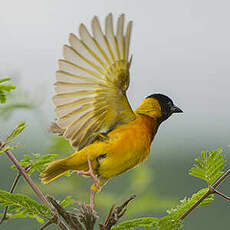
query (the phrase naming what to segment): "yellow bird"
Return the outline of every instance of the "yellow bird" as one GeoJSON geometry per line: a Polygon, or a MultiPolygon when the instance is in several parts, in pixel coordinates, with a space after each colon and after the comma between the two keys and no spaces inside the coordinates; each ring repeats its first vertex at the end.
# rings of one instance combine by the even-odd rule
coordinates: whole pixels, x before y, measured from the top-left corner
{"type": "Polygon", "coordinates": [[[68,139],[76,151],[73,155],[63,159],[56,160],[50,163],[41,175],[42,183],[47,183],[62,175],[69,170],[75,170],[78,174],[90,176],[93,180],[93,184],[91,188],[91,195],[90,204],[93,209],[95,195],[108,180],[110,178],[118,175],[136,166],[145,160],[149,155],[151,142],[152,142],[160,124],[167,119],[174,113],[179,113],[183,111],[175,106],[172,100],[166,96],[161,94],[153,94],[145,98],[139,107],[134,112],[131,108],[126,96],[126,92],[129,86],[129,70],[131,62],[131,58],[129,58],[129,50],[132,26],[132,21],[128,22],[124,33],[124,15],[122,14],[118,19],[116,29],[116,33],[114,33],[112,13],[105,18],[105,31],[103,32],[97,17],[92,18],[92,34],[89,33],[85,26],[82,23],[79,28],[79,39],[75,34],[70,34],[69,39],[70,46],[64,45],[63,53],[64,59],[59,60],[59,70],[57,70],[55,88],[56,94],[53,99],[56,109],[56,113],[59,120],[50,127],[53,132],[63,136],[68,139]]]}

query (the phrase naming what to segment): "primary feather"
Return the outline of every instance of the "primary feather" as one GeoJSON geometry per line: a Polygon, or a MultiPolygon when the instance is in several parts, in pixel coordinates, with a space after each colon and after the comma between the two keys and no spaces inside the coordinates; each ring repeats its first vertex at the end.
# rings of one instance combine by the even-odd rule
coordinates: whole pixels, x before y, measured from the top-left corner
{"type": "Polygon", "coordinates": [[[126,96],[126,92],[129,86],[129,69],[130,65],[129,54],[129,50],[132,22],[128,23],[126,32],[124,34],[124,16],[123,14],[118,18],[116,36],[114,33],[112,13],[106,17],[105,28],[104,34],[97,17],[94,17],[91,24],[93,37],[82,23],[80,26],[79,31],[80,38],[71,33],[69,38],[70,46],[64,45],[63,52],[64,59],[59,61],[59,69],[56,75],[55,91],[56,95],[52,98],[56,108],[56,113],[58,118],[57,125],[62,132],[63,136],[67,138],[73,146],[79,150],[91,143],[97,138],[97,133],[106,133],[120,125],[127,123],[135,119],[135,115],[130,106],[126,96]]]}

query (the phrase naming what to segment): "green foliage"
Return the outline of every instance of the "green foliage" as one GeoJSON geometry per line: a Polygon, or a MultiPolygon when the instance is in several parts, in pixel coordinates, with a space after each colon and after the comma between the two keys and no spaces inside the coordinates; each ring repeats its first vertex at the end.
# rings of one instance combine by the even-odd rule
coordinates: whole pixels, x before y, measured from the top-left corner
{"type": "Polygon", "coordinates": [[[0,155],[5,152],[7,151],[11,151],[19,147],[22,147],[22,145],[16,144],[18,145],[10,146],[4,146],[0,148],[0,155]]]}
{"type": "Polygon", "coordinates": [[[16,88],[16,86],[10,85],[1,84],[6,82],[12,79],[8,78],[2,78],[4,79],[0,79],[0,103],[2,103],[2,104],[6,102],[6,93],[7,93],[16,88]]]}
{"type": "MultiPolygon", "coordinates": [[[[132,229],[140,227],[144,227],[147,229],[168,230],[174,230],[179,229],[182,227],[182,223],[180,219],[181,216],[196,202],[208,191],[208,188],[205,188],[196,193],[190,198],[185,198],[179,202],[181,203],[174,208],[173,208],[167,211],[168,215],[163,217],[159,219],[155,218],[143,218],[135,219],[130,221],[126,221],[114,227],[113,226],[113,230],[128,229],[132,229]]],[[[205,205],[206,205],[212,202],[213,200],[214,195],[209,195],[208,197],[201,202],[200,206],[205,205]]]]}
{"type": "Polygon", "coordinates": [[[0,148],[0,155],[6,151],[10,151],[22,146],[23,145],[17,145],[19,144],[12,146],[8,145],[11,141],[19,135],[27,126],[26,126],[24,121],[22,122],[21,122],[15,127],[11,133],[6,139],[3,144],[0,148]]]}
{"type": "Polygon", "coordinates": [[[67,196],[65,199],[60,202],[60,205],[64,208],[65,208],[73,204],[74,202],[75,204],[75,200],[73,200],[71,196],[67,196]]]}
{"type": "MultiPolygon", "coordinates": [[[[24,160],[23,158],[20,162],[20,165],[23,167],[30,165],[30,171],[29,169],[28,173],[30,176],[34,171],[38,171],[39,173],[43,171],[45,167],[45,165],[55,159],[58,156],[55,154],[49,154],[45,155],[35,154],[30,155],[32,156],[26,155],[24,155],[24,160]]],[[[12,165],[12,169],[16,169],[15,165],[12,165]]]]}
{"type": "MultiPolygon", "coordinates": [[[[181,200],[179,205],[178,205],[174,208],[167,211],[169,215],[173,217],[174,219],[178,219],[179,218],[196,202],[210,189],[206,188],[203,188],[205,189],[202,189],[196,193],[191,196],[193,197],[189,198],[186,197],[182,200],[181,200]]],[[[214,195],[210,195],[205,199],[203,200],[199,206],[206,205],[210,203],[214,200],[214,195]]]]}
{"type": "Polygon", "coordinates": [[[131,230],[136,227],[145,227],[147,229],[152,229],[150,228],[156,229],[157,225],[158,227],[158,222],[159,222],[158,218],[150,217],[148,218],[140,218],[123,222],[122,223],[118,225],[113,227],[112,230],[122,230],[126,229],[127,230],[131,230]]]}
{"type": "Polygon", "coordinates": [[[168,215],[170,216],[166,216],[160,219],[152,217],[146,218],[141,218],[128,221],[126,221],[118,225],[113,227],[112,230],[128,230],[139,229],[140,227],[144,228],[143,227],[147,230],[151,230],[149,229],[156,230],[176,230],[181,228],[181,221],[178,219],[174,219],[172,216],[168,215]]]}
{"type": "Polygon", "coordinates": [[[181,228],[182,226],[182,221],[179,219],[175,219],[172,215],[168,215],[168,216],[163,217],[159,220],[158,224],[158,228],[156,229],[161,230],[176,230],[181,228]]]}
{"type": "MultiPolygon", "coordinates": [[[[176,207],[167,211],[168,215],[161,218],[149,217],[140,218],[126,221],[112,228],[114,230],[131,230],[140,228],[148,230],[179,230],[182,226],[182,222],[179,218],[196,203],[203,195],[209,191],[209,188],[204,188],[194,194],[189,198],[185,197],[176,207]]],[[[0,190],[0,206],[3,207],[10,206],[6,218],[35,218],[39,223],[43,223],[46,220],[51,220],[52,216],[47,206],[42,205],[26,196],[21,194],[12,194],[6,191],[0,190]]],[[[196,164],[194,165],[189,174],[204,180],[210,185],[216,181],[223,173],[222,171],[225,165],[224,157],[221,149],[211,151],[205,151],[201,152],[201,157],[195,159],[196,164]]],[[[62,136],[53,138],[48,152],[56,154],[39,155],[41,154],[31,154],[31,156],[25,155],[23,160],[20,161],[21,166],[24,167],[30,165],[30,169],[28,173],[30,175],[35,171],[41,172],[44,168],[46,164],[53,160],[56,156],[57,152],[68,154],[72,153],[73,150],[68,141],[66,141],[62,136]]],[[[131,189],[141,193],[148,190],[148,186],[152,183],[152,174],[148,168],[142,168],[142,170],[136,170],[132,175],[131,189]]],[[[12,132],[7,138],[2,148],[0,148],[0,154],[5,151],[12,150],[19,145],[11,146],[7,145],[26,128],[25,122],[21,122],[12,132]]],[[[147,205],[143,202],[145,201],[149,208],[153,209],[154,203],[158,203],[154,206],[161,204],[162,198],[153,193],[144,192],[145,194],[140,201],[143,206],[145,212],[147,205]],[[150,199],[153,202],[149,202],[150,199]]],[[[65,208],[76,202],[70,196],[68,196],[59,203],[65,208]]],[[[199,206],[210,204],[213,201],[214,195],[210,195],[201,202],[199,206]]],[[[1,84],[0,86],[0,102],[5,101],[5,94],[1,94],[1,84]]],[[[105,193],[102,196],[102,203],[108,203],[106,201],[105,193]]],[[[13,102],[11,105],[13,109],[17,107],[17,103],[13,102]]],[[[171,200],[167,200],[167,207],[171,206],[172,204],[171,200]]],[[[10,80],[8,79],[2,79],[0,83],[10,80]]],[[[6,114],[10,111],[10,107],[6,108],[6,114]]],[[[9,92],[12,88],[5,89],[5,92],[9,92]]],[[[19,107],[23,107],[25,105],[19,103],[19,107]]],[[[66,192],[70,193],[70,189],[69,186],[66,192]]],[[[63,192],[60,187],[57,192],[63,192]]],[[[115,199],[110,196],[111,202],[115,199]]],[[[73,187],[74,191],[76,188],[74,185],[73,187]]],[[[12,168],[16,169],[14,165],[12,168]]],[[[0,113],[2,111],[0,107],[0,113]]]]}
{"type": "Polygon", "coordinates": [[[9,143],[10,142],[15,138],[27,127],[24,121],[21,122],[15,127],[11,133],[6,139],[4,143],[5,145],[9,143]]]}
{"type": "Polygon", "coordinates": [[[195,159],[196,163],[190,171],[190,175],[197,177],[206,181],[208,184],[209,185],[213,184],[223,173],[223,171],[222,171],[225,166],[225,164],[224,155],[222,154],[223,150],[221,149],[216,149],[218,150],[208,151],[202,151],[201,154],[201,158],[197,158],[195,159]]]}
{"type": "Polygon", "coordinates": [[[0,207],[4,207],[8,206],[9,207],[8,211],[9,213],[7,217],[10,218],[23,218],[27,217],[34,218],[39,222],[44,222],[43,219],[51,220],[51,214],[47,206],[43,205],[42,205],[26,196],[21,194],[12,194],[8,192],[1,190],[0,191],[0,207]]]}

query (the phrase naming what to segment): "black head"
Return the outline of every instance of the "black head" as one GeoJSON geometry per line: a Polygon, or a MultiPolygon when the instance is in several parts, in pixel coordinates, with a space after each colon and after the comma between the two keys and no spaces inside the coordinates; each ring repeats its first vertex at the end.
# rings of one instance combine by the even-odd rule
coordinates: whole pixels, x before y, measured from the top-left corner
{"type": "Polygon", "coordinates": [[[167,119],[174,113],[182,113],[183,111],[181,109],[174,105],[173,101],[168,97],[162,94],[153,94],[147,97],[148,98],[153,98],[157,99],[161,107],[162,116],[158,120],[159,124],[167,119]]]}

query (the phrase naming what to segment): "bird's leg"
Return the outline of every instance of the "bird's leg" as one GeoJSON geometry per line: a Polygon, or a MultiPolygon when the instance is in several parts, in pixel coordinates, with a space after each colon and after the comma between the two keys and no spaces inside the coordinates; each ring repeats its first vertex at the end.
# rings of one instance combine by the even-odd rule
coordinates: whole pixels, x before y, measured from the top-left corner
{"type": "Polygon", "coordinates": [[[93,171],[91,162],[89,158],[88,159],[88,155],[87,158],[89,169],[88,171],[78,170],[74,171],[79,175],[81,175],[90,176],[94,183],[96,187],[100,188],[100,182],[97,177],[94,173],[93,171]]]}
{"type": "Polygon", "coordinates": [[[92,164],[90,160],[87,155],[87,158],[89,169],[88,171],[78,170],[76,171],[78,175],[81,175],[90,176],[93,181],[94,184],[93,184],[91,188],[90,201],[90,206],[93,211],[94,209],[95,201],[95,197],[96,191],[99,191],[100,189],[100,182],[97,177],[94,173],[92,168],[92,164]]]}
{"type": "Polygon", "coordinates": [[[90,201],[90,206],[92,210],[94,210],[95,202],[95,194],[96,194],[91,188],[90,201]]]}

